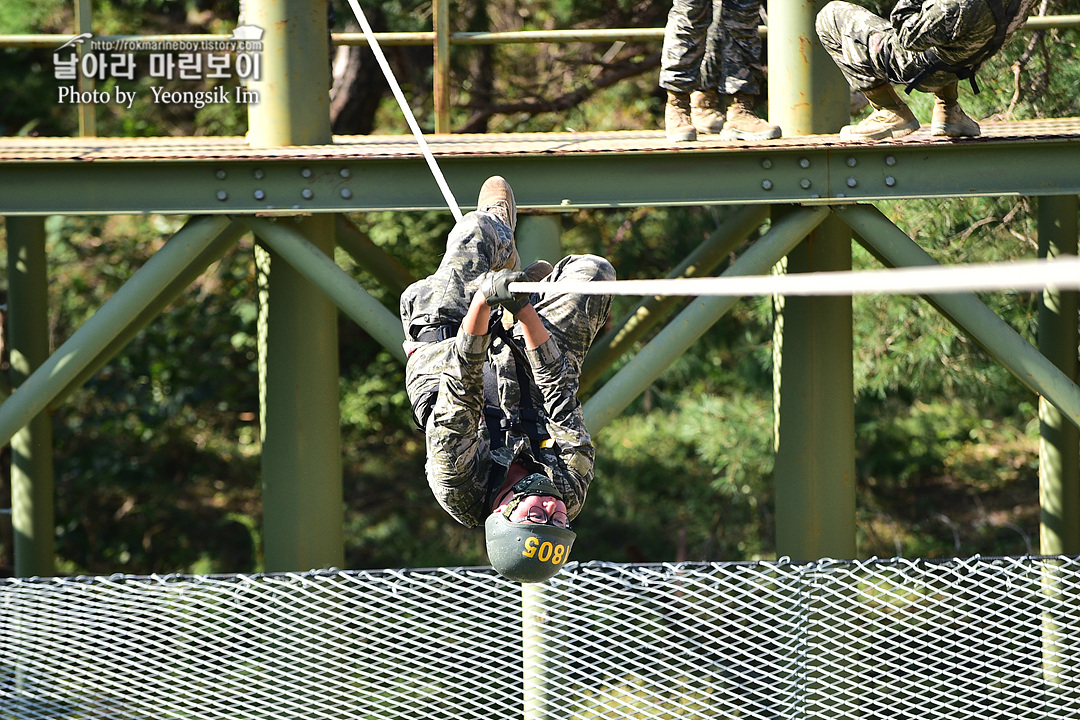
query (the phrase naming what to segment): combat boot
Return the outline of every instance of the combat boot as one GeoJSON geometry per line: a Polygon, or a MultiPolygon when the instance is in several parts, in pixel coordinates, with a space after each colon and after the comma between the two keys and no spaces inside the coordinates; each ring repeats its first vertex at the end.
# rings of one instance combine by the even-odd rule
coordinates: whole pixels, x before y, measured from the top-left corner
{"type": "Polygon", "coordinates": [[[696,141],[697,133],[691,119],[690,98],[688,93],[679,93],[668,90],[668,99],[665,108],[665,130],[668,141],[674,142],[696,141]]]}
{"type": "Polygon", "coordinates": [[[694,91],[690,96],[691,120],[694,127],[698,132],[706,134],[716,134],[722,131],[725,120],[725,113],[720,93],[716,90],[694,91]]]}
{"type": "MultiPolygon", "coordinates": [[[[516,202],[512,189],[506,180],[500,176],[492,176],[485,181],[480,190],[477,201],[477,210],[490,212],[503,220],[513,233],[516,228],[516,202]]],[[[505,256],[505,260],[492,270],[520,268],[520,262],[515,245],[511,236],[509,248],[498,256],[505,256]]]]}
{"type": "Polygon", "coordinates": [[[758,117],[753,111],[754,101],[752,96],[741,94],[731,95],[727,109],[725,126],[722,135],[723,139],[750,141],[774,139],[781,136],[781,128],[758,117]]]}
{"type": "Polygon", "coordinates": [[[936,136],[961,137],[975,137],[981,135],[981,129],[978,123],[968,116],[957,103],[958,93],[957,83],[953,83],[934,92],[935,102],[932,116],[931,135],[936,136]]]}
{"type": "Polygon", "coordinates": [[[857,124],[843,127],[840,132],[841,137],[853,140],[875,140],[903,137],[919,129],[920,124],[909,108],[899,97],[891,85],[887,84],[880,87],[864,91],[865,96],[874,110],[870,115],[857,124]]]}

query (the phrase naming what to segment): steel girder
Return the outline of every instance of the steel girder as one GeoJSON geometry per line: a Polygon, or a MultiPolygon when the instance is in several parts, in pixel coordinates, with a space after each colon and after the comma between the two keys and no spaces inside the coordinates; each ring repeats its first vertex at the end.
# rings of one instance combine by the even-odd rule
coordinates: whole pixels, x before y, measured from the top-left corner
{"type": "MultiPolygon", "coordinates": [[[[1017,195],[1021,196],[1080,195],[1080,138],[1057,138],[1030,140],[993,140],[941,143],[884,142],[859,145],[785,145],[663,151],[515,154],[499,154],[497,141],[487,154],[441,156],[438,160],[452,190],[469,207],[477,187],[491,174],[512,177],[520,209],[563,210],[585,207],[621,207],[724,204],[827,204],[913,198],[1017,195]]],[[[95,214],[294,214],[340,212],[446,210],[446,204],[422,157],[362,157],[313,153],[310,157],[245,157],[242,153],[224,158],[55,161],[9,159],[0,164],[0,215],[95,214]]]]}

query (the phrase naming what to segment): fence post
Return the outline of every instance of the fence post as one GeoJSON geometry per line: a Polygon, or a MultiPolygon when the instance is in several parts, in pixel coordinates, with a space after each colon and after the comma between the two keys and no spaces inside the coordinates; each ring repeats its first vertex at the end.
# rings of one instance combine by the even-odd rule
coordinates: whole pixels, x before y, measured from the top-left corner
{"type": "MultiPolygon", "coordinates": [[[[1080,443],[1080,430],[1043,396],[1039,398],[1040,438],[1039,468],[1041,517],[1040,542],[1042,555],[1080,554],[1080,471],[1078,467],[1080,443]]],[[[1080,361],[1077,354],[1078,338],[1078,296],[1076,292],[1047,288],[1041,294],[1038,321],[1038,350],[1074,382],[1080,380],[1080,361]]],[[[1044,196],[1037,199],[1038,225],[1038,254],[1040,258],[1053,258],[1065,255],[1076,255],[1078,247],[1078,200],[1076,196],[1044,196]]]]}
{"type": "Polygon", "coordinates": [[[550,591],[546,583],[522,583],[522,588],[523,710],[523,720],[543,720],[556,717],[554,710],[555,693],[551,670],[551,659],[548,655],[550,640],[548,606],[550,591]]]}
{"type": "MultiPolygon", "coordinates": [[[[79,134],[83,137],[95,137],[97,134],[95,104],[80,102],[78,106],[79,126],[79,134]]],[[[75,16],[76,34],[92,33],[92,21],[91,0],[76,0],[75,9],[75,16]]],[[[85,77],[81,71],[83,57],[87,52],[92,52],[86,44],[80,42],[77,46],[77,56],[79,61],[78,82],[80,94],[94,90],[94,77],[85,77]]]]}
{"type": "MultiPolygon", "coordinates": [[[[55,575],[54,526],[53,436],[51,414],[44,408],[15,434],[11,441],[11,495],[14,573],[18,577],[55,575]]],[[[49,358],[46,238],[43,217],[8,217],[6,221],[8,253],[9,315],[11,384],[16,389],[49,358]]]]}
{"type": "Polygon", "coordinates": [[[434,0],[433,6],[434,52],[434,91],[435,134],[446,134],[451,132],[450,121],[450,65],[449,60],[450,38],[449,15],[449,0],[434,0]]]}

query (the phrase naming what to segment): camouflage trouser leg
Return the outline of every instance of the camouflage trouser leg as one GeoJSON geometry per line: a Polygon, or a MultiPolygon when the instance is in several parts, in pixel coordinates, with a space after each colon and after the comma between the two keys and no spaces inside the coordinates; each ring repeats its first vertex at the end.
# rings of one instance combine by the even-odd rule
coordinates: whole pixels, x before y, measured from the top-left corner
{"type": "MultiPolygon", "coordinates": [[[[608,318],[612,300],[609,295],[587,295],[571,293],[546,293],[533,296],[534,305],[546,328],[570,363],[573,372],[577,375],[592,343],[608,318]]],[[[544,282],[571,281],[606,281],[615,279],[615,271],[606,259],[593,255],[572,255],[559,261],[544,282]]]]}
{"type": "MultiPolygon", "coordinates": [[[[819,38],[844,75],[853,90],[864,91],[879,87],[887,83],[906,83],[917,77],[928,64],[922,54],[903,50],[899,45],[896,33],[889,22],[858,5],[840,0],[833,0],[820,11],[816,19],[816,28],[819,38]]],[[[955,81],[956,77],[950,73],[936,72],[920,83],[919,89],[930,91],[955,81]]]]}
{"type": "Polygon", "coordinates": [[[445,358],[444,343],[417,342],[419,333],[447,324],[456,325],[463,319],[483,275],[492,268],[504,264],[513,251],[513,235],[509,227],[493,214],[485,212],[469,212],[457,223],[448,237],[446,253],[435,273],[409,286],[401,295],[400,314],[406,339],[405,346],[409,359],[406,365],[406,387],[416,417],[423,416],[420,406],[438,386],[445,358]]]}
{"type": "Polygon", "coordinates": [[[709,29],[702,66],[702,87],[706,89],[716,88],[721,94],[732,95],[737,94],[756,95],[760,94],[764,73],[762,62],[762,42],[758,32],[762,0],[717,0],[713,15],[713,22],[709,29]]]}
{"type": "Polygon", "coordinates": [[[446,322],[460,322],[467,311],[480,279],[490,269],[504,264],[514,249],[512,230],[494,214],[481,211],[466,213],[449,234],[445,253],[437,270],[431,275],[407,288],[402,295],[401,316],[407,340],[413,339],[417,328],[430,327],[446,322]]]}
{"type": "Polygon", "coordinates": [[[713,0],[675,0],[668,15],[663,46],[659,84],[662,88],[675,92],[688,93],[702,88],[701,79],[701,66],[706,47],[706,35],[713,23],[713,0]]]}
{"type": "Polygon", "coordinates": [[[487,476],[490,465],[490,441],[483,414],[484,398],[483,367],[489,340],[488,336],[468,337],[460,335],[438,344],[442,358],[437,397],[425,430],[427,452],[426,473],[430,489],[441,506],[454,518],[468,527],[475,527],[486,515],[487,476]]]}

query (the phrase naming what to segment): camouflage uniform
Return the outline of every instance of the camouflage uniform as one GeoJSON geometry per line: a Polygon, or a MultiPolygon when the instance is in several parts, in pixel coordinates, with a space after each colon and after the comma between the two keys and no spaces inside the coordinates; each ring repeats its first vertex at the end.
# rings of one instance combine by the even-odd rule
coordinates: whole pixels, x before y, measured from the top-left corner
{"type": "Polygon", "coordinates": [[[725,95],[759,95],[764,74],[761,61],[762,42],[758,33],[762,0],[676,0],[668,14],[663,47],[659,85],[666,90],[681,93],[715,89],[725,95]]]}
{"type": "MultiPolygon", "coordinates": [[[[401,296],[400,311],[406,337],[406,386],[416,416],[424,425],[427,448],[427,479],[437,500],[449,514],[467,527],[479,526],[490,513],[489,474],[496,486],[502,483],[506,467],[518,460],[549,475],[562,493],[571,520],[580,512],[593,474],[594,450],[577,395],[581,364],[592,342],[608,317],[611,296],[547,293],[533,295],[533,304],[551,338],[536,349],[526,349],[518,327],[505,335],[496,331],[479,337],[454,328],[452,336],[431,342],[424,332],[442,325],[459,326],[486,271],[503,264],[513,247],[511,229],[493,213],[478,211],[466,214],[451,232],[443,260],[434,274],[410,286],[401,296]],[[550,438],[535,453],[521,427],[521,394],[514,354],[506,342],[515,342],[528,361],[532,375],[528,389],[541,426],[550,438]],[[504,448],[492,454],[484,407],[499,407],[511,426],[504,448]],[[501,468],[490,474],[493,462],[501,468]]],[[[611,264],[598,256],[570,256],[558,262],[546,280],[613,280],[615,275],[611,264]]],[[[492,313],[493,323],[500,322],[500,310],[492,313]]]]}
{"type": "MultiPolygon", "coordinates": [[[[865,91],[890,83],[909,84],[934,63],[925,51],[933,51],[940,63],[967,68],[971,60],[995,35],[996,22],[987,0],[901,0],[894,8],[888,21],[853,3],[835,0],[822,9],[816,19],[817,33],[823,45],[833,58],[854,90],[865,91]]],[[[956,74],[939,70],[924,77],[918,84],[918,90],[933,92],[957,81],[956,74]]],[[[1034,0],[1021,0],[1016,15],[1010,19],[1006,40],[1022,25],[1034,4],[1034,0]]]]}

